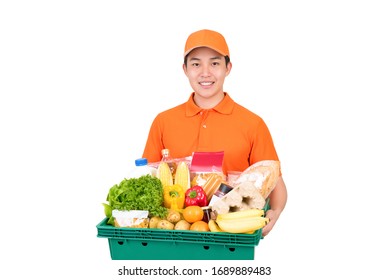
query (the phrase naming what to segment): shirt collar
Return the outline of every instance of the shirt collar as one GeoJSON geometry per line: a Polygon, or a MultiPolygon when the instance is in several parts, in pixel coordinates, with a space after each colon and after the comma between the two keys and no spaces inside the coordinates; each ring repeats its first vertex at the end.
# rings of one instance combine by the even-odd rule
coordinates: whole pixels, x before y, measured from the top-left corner
{"type": "MultiPolygon", "coordinates": [[[[222,114],[227,114],[225,115],[231,114],[235,103],[232,98],[227,94],[229,93],[225,93],[225,96],[222,101],[213,108],[212,109],[222,114]]],[[[192,93],[189,98],[186,104],[186,116],[190,117],[195,115],[202,111],[203,109],[196,105],[194,101],[194,93],[192,93]]]]}

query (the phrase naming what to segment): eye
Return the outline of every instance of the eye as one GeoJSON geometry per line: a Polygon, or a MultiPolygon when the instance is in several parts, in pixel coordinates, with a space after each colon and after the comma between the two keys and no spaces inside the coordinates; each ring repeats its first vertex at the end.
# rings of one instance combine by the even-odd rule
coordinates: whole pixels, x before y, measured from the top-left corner
{"type": "Polygon", "coordinates": [[[194,67],[198,67],[199,65],[199,63],[192,63],[191,65],[194,67]]]}
{"type": "Polygon", "coordinates": [[[218,62],[213,62],[212,65],[215,66],[219,66],[221,64],[218,62]]]}

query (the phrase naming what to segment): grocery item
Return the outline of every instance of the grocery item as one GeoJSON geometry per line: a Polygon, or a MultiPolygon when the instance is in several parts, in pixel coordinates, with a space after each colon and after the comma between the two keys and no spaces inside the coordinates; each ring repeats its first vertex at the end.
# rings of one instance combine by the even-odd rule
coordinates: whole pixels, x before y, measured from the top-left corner
{"type": "Polygon", "coordinates": [[[215,192],[219,187],[222,182],[222,175],[219,173],[208,173],[206,176],[206,180],[202,186],[206,194],[208,202],[209,203],[212,197],[215,192]]]}
{"type": "Polygon", "coordinates": [[[156,177],[161,181],[163,187],[173,185],[173,177],[170,169],[167,163],[161,161],[158,166],[157,171],[156,177]]]}
{"type": "Polygon", "coordinates": [[[224,157],[224,153],[225,152],[222,151],[218,152],[194,152],[192,156],[191,167],[191,172],[222,172],[222,165],[224,157]]]}
{"type": "Polygon", "coordinates": [[[264,227],[269,221],[269,219],[262,216],[265,212],[263,210],[255,209],[251,209],[249,210],[244,210],[237,212],[233,213],[221,214],[217,215],[216,222],[219,227],[223,231],[231,233],[246,233],[254,231],[264,227]]]}
{"type": "Polygon", "coordinates": [[[177,166],[175,175],[174,180],[174,184],[177,184],[182,186],[185,192],[190,186],[190,173],[189,168],[186,162],[184,161],[180,161],[177,166]]]}
{"type": "Polygon", "coordinates": [[[219,219],[221,218],[227,220],[232,220],[232,219],[236,220],[242,218],[248,217],[263,216],[265,215],[265,211],[262,209],[251,209],[247,210],[239,211],[235,212],[231,212],[226,214],[218,214],[219,219]]]}
{"type": "MultiPolygon", "coordinates": [[[[208,179],[211,174],[216,174],[220,176],[223,181],[225,179],[225,175],[222,170],[222,165],[224,156],[224,152],[223,151],[219,152],[194,152],[192,158],[191,165],[190,163],[190,168],[191,186],[197,185],[204,186],[208,179]]],[[[207,194],[209,199],[213,194],[217,187],[213,186],[212,190],[207,190],[207,194]]]]}
{"type": "Polygon", "coordinates": [[[157,228],[158,223],[161,219],[160,217],[154,216],[150,218],[149,223],[149,228],[157,228]]]}
{"type": "Polygon", "coordinates": [[[185,220],[181,220],[177,222],[174,227],[175,230],[189,230],[191,225],[190,223],[185,220]]]}
{"type": "Polygon", "coordinates": [[[205,206],[207,207],[202,207],[204,215],[202,220],[205,222],[207,222],[212,219],[212,210],[210,206],[205,206]]]}
{"type": "Polygon", "coordinates": [[[170,222],[174,224],[181,220],[181,216],[179,212],[175,210],[170,209],[169,208],[167,217],[166,219],[170,222]]]}
{"type": "Polygon", "coordinates": [[[148,216],[149,212],[147,211],[133,210],[129,211],[123,210],[112,210],[112,215],[114,219],[114,226],[117,227],[141,228],[147,228],[148,226],[149,221],[148,216]]]}
{"type": "Polygon", "coordinates": [[[232,187],[224,183],[221,183],[219,187],[213,195],[209,203],[209,206],[212,206],[215,202],[219,200],[225,195],[233,189],[232,187]]]}
{"type": "Polygon", "coordinates": [[[271,160],[264,160],[255,163],[250,166],[240,174],[238,178],[234,182],[232,186],[234,187],[245,183],[254,185],[262,196],[266,199],[275,187],[278,179],[280,175],[280,165],[279,161],[271,160]]]}
{"type": "Polygon", "coordinates": [[[215,220],[212,219],[208,221],[208,225],[211,232],[221,232],[223,231],[218,225],[215,220]]]}
{"type": "Polygon", "coordinates": [[[175,210],[184,208],[185,198],[185,191],[184,191],[182,186],[177,184],[173,185],[163,186],[163,202],[165,207],[168,208],[173,209],[175,210]]]}
{"type": "Polygon", "coordinates": [[[174,179],[176,171],[177,166],[176,163],[170,154],[170,150],[166,148],[164,149],[162,149],[161,154],[162,154],[162,158],[161,160],[162,162],[166,162],[168,165],[172,174],[172,175],[174,179]]]}
{"type": "Polygon", "coordinates": [[[127,177],[128,179],[131,178],[138,178],[144,175],[152,175],[152,171],[150,167],[148,165],[148,160],[145,158],[139,158],[135,160],[135,166],[129,173],[127,177]]]}
{"type": "Polygon", "coordinates": [[[236,179],[240,176],[242,172],[238,171],[228,171],[227,174],[227,182],[229,185],[233,185],[236,179]]]}
{"type": "Polygon", "coordinates": [[[260,193],[258,189],[252,184],[248,182],[239,185],[235,187],[229,192],[218,200],[214,202],[212,206],[212,210],[219,214],[223,214],[231,212],[246,210],[256,208],[261,209],[265,206],[266,202],[262,195],[260,193]]]}
{"type": "Polygon", "coordinates": [[[231,212],[246,210],[254,208],[262,209],[266,203],[266,199],[274,188],[279,177],[280,171],[279,162],[272,160],[265,160],[255,163],[242,172],[232,185],[233,189],[223,197],[212,205],[212,210],[220,214],[231,212]]]}
{"type": "Polygon", "coordinates": [[[196,231],[200,231],[205,232],[210,231],[208,224],[208,223],[201,220],[202,221],[197,221],[193,223],[190,227],[190,230],[196,231]]]}
{"type": "Polygon", "coordinates": [[[174,229],[174,224],[168,221],[168,220],[163,219],[159,221],[157,225],[157,229],[172,230],[174,229]]]}
{"type": "Polygon", "coordinates": [[[200,186],[194,186],[186,190],[185,195],[185,206],[194,206],[194,205],[202,207],[207,205],[207,198],[205,193],[202,187],[200,186]]]}
{"type": "Polygon", "coordinates": [[[184,208],[182,213],[185,220],[190,223],[194,223],[194,222],[202,220],[204,215],[203,210],[200,206],[189,206],[184,208]]]}
{"type": "Polygon", "coordinates": [[[151,216],[165,217],[167,214],[167,208],[163,207],[163,190],[161,182],[159,179],[150,175],[145,175],[138,178],[123,179],[119,184],[116,184],[109,189],[107,197],[107,203],[103,203],[105,212],[107,215],[108,220],[107,223],[113,225],[114,223],[114,218],[110,213],[114,210],[143,210],[148,211],[151,216]]]}

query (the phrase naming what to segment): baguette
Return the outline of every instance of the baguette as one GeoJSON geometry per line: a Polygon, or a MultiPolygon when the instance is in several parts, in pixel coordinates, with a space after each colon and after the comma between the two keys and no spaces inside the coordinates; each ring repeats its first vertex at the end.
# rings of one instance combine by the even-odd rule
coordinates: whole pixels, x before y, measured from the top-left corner
{"type": "Polygon", "coordinates": [[[234,187],[238,186],[244,183],[249,182],[253,184],[259,191],[262,196],[266,199],[268,197],[275,187],[278,179],[280,175],[280,165],[279,161],[271,160],[260,161],[255,163],[242,172],[242,174],[234,181],[233,186],[234,187]]]}

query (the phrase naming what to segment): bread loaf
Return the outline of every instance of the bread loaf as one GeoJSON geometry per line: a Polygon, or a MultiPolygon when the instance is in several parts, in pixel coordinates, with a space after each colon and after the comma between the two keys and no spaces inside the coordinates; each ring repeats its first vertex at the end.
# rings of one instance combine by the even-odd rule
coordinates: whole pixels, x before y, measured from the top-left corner
{"type": "Polygon", "coordinates": [[[242,172],[232,185],[233,189],[212,205],[212,210],[219,214],[244,210],[255,208],[262,209],[266,203],[266,199],[275,187],[280,174],[280,166],[278,161],[268,160],[255,163],[242,172]]]}
{"type": "Polygon", "coordinates": [[[262,196],[266,199],[275,187],[278,179],[280,175],[280,166],[279,161],[271,160],[264,160],[253,164],[244,171],[242,173],[234,182],[232,186],[236,187],[244,183],[250,182],[259,190],[262,196]]]}

